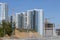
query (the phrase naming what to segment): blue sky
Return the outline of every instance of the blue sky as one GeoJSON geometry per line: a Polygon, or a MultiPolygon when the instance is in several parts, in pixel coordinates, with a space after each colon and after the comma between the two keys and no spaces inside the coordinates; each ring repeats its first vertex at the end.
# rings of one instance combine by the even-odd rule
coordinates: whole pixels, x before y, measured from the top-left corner
{"type": "MultiPolygon", "coordinates": [[[[44,10],[44,17],[47,18],[52,18],[48,20],[52,21],[51,22],[56,24],[56,25],[60,24],[60,0],[0,0],[0,2],[3,2],[8,4],[8,6],[9,12],[8,12],[10,16],[12,12],[12,8],[14,8],[14,13],[19,12],[25,11],[31,9],[35,9],[33,8],[37,9],[35,8],[40,8],[44,10]]],[[[58,27],[57,25],[56,27],[58,27]]]]}

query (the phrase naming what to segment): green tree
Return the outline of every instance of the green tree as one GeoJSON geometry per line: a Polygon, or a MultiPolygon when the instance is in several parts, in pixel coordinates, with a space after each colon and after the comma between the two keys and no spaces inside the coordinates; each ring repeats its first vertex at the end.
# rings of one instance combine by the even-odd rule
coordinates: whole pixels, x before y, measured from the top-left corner
{"type": "Polygon", "coordinates": [[[4,19],[2,22],[2,24],[0,24],[0,37],[2,37],[6,35],[7,33],[10,37],[12,34],[12,23],[11,23],[7,21],[7,23],[4,19]]]}
{"type": "Polygon", "coordinates": [[[5,27],[6,33],[7,34],[10,36],[12,35],[12,28],[11,23],[8,22],[7,25],[6,29],[5,27]]]}
{"type": "Polygon", "coordinates": [[[8,34],[10,37],[12,33],[12,29],[11,22],[10,24],[7,20],[7,23],[4,19],[2,22],[3,29],[4,31],[4,35],[8,34]]]}

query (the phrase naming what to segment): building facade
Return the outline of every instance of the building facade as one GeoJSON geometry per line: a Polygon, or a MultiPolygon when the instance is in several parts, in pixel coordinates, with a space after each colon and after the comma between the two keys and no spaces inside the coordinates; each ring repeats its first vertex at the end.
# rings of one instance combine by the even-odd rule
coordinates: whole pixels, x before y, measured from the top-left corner
{"type": "Polygon", "coordinates": [[[0,23],[2,23],[2,20],[6,20],[7,22],[8,18],[8,5],[5,3],[0,3],[0,23]]]}
{"type": "Polygon", "coordinates": [[[24,19],[23,21],[23,13],[16,13],[16,28],[20,28],[19,29],[23,27],[24,26],[23,23],[24,19]]]}
{"type": "Polygon", "coordinates": [[[59,36],[60,36],[60,29],[56,29],[56,35],[59,36]]]}
{"type": "Polygon", "coordinates": [[[27,29],[32,29],[39,33],[39,34],[43,35],[43,31],[44,19],[43,10],[41,9],[32,9],[34,10],[29,10],[25,12],[19,13],[16,14],[16,27],[20,28],[18,27],[22,28],[27,29]],[[24,26],[21,26],[22,25],[24,26]]]}
{"type": "Polygon", "coordinates": [[[44,21],[44,17],[43,10],[41,9],[32,9],[34,10],[29,10],[27,11],[28,19],[28,28],[30,28],[38,32],[39,32],[39,34],[43,35],[43,29],[44,21]]]}
{"type": "Polygon", "coordinates": [[[50,22],[47,20],[45,20],[45,24],[44,31],[44,36],[50,37],[51,36],[56,36],[55,29],[55,24],[50,22]]]}
{"type": "Polygon", "coordinates": [[[23,14],[23,28],[22,26],[23,29],[27,29],[27,13],[26,12],[22,12],[23,14]]]}

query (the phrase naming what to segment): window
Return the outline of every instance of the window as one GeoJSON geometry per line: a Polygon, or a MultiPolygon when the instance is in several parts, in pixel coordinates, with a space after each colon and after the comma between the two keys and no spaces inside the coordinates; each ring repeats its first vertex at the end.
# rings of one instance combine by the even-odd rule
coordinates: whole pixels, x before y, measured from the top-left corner
{"type": "Polygon", "coordinates": [[[48,27],[53,27],[53,24],[48,24],[48,27]]]}

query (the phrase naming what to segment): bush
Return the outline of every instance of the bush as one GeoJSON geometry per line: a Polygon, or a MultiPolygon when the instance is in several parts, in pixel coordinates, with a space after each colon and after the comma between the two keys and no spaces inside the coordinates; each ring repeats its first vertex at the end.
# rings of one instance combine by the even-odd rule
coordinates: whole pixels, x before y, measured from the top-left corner
{"type": "Polygon", "coordinates": [[[3,28],[0,27],[0,37],[3,37],[4,36],[4,32],[3,28]]]}

